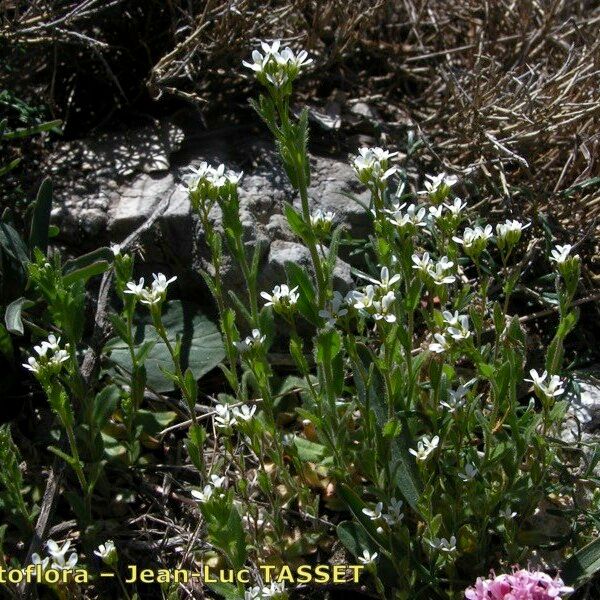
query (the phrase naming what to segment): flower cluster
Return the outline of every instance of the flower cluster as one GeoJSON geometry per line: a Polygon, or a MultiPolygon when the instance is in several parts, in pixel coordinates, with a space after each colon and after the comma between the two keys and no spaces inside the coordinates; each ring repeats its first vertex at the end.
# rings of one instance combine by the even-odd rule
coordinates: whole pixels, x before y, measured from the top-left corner
{"type": "Polygon", "coordinates": [[[331,211],[325,211],[318,209],[310,215],[310,222],[314,232],[317,237],[322,238],[329,234],[332,228],[335,217],[335,212],[331,211]]]}
{"type": "Polygon", "coordinates": [[[395,525],[400,523],[404,517],[402,509],[403,505],[403,501],[392,498],[388,504],[386,513],[383,510],[383,502],[378,502],[373,509],[367,508],[363,508],[362,511],[369,519],[374,521],[383,520],[388,526],[392,527],[395,525]]]}
{"type": "Polygon", "coordinates": [[[396,316],[392,311],[392,307],[395,301],[395,294],[392,288],[400,279],[398,273],[390,278],[389,270],[386,266],[381,269],[380,281],[370,279],[375,285],[370,284],[365,287],[364,291],[356,290],[350,292],[347,299],[349,304],[355,309],[370,315],[377,321],[382,320],[393,324],[396,320],[396,316]]]}
{"type": "Polygon", "coordinates": [[[400,233],[412,235],[416,232],[418,228],[423,228],[427,226],[427,211],[425,207],[420,207],[415,204],[405,205],[407,204],[397,204],[391,209],[385,209],[389,215],[387,220],[398,229],[400,233]]]}
{"type": "Polygon", "coordinates": [[[214,474],[211,474],[209,483],[201,490],[191,490],[191,495],[198,501],[203,504],[207,503],[215,494],[222,494],[222,491],[225,487],[225,477],[214,474]]]}
{"type": "Polygon", "coordinates": [[[260,296],[266,300],[265,306],[272,306],[275,311],[282,314],[288,314],[294,311],[300,295],[297,292],[298,286],[290,289],[287,284],[284,284],[275,286],[271,294],[262,291],[260,296]]]}
{"type": "Polygon", "coordinates": [[[425,190],[419,193],[422,194],[426,194],[432,203],[436,205],[442,203],[444,199],[448,196],[452,187],[458,182],[458,178],[456,176],[445,174],[447,173],[443,172],[435,176],[427,175],[426,174],[424,184],[425,190]]]}
{"type": "Polygon", "coordinates": [[[389,160],[397,154],[383,149],[379,147],[368,148],[364,147],[359,149],[359,154],[352,160],[352,166],[358,177],[361,182],[366,185],[370,185],[374,184],[378,187],[396,172],[396,167],[389,167],[389,160]]]}
{"type": "Polygon", "coordinates": [[[64,348],[60,348],[60,339],[54,335],[50,334],[47,341],[44,341],[39,345],[34,346],[34,350],[38,357],[30,356],[26,363],[23,363],[24,368],[32,372],[39,378],[44,378],[56,375],[61,371],[65,362],[69,360],[69,346],[67,343],[64,348]]]}
{"type": "Polygon", "coordinates": [[[521,569],[509,574],[496,575],[491,573],[489,579],[478,578],[474,587],[468,588],[465,592],[465,600],[560,600],[564,595],[573,592],[573,588],[565,586],[563,581],[558,577],[553,578],[544,572],[521,569]]]}
{"type": "Polygon", "coordinates": [[[262,52],[255,50],[251,54],[252,62],[243,61],[242,64],[253,71],[258,81],[265,86],[272,88],[288,96],[291,92],[291,83],[297,78],[301,71],[313,62],[304,49],[296,54],[289,46],[281,49],[281,42],[277,40],[270,44],[265,42],[261,43],[262,52]]]}
{"type": "Polygon", "coordinates": [[[484,227],[477,226],[473,228],[467,226],[463,233],[462,237],[456,236],[452,238],[456,243],[461,244],[465,253],[472,258],[476,260],[485,249],[488,241],[492,236],[492,225],[487,225],[484,227]]]}
{"type": "Polygon", "coordinates": [[[273,582],[272,581],[269,586],[255,586],[245,591],[244,600],[253,600],[274,599],[278,597],[284,597],[285,593],[285,582],[273,582]]]}
{"type": "Polygon", "coordinates": [[[496,244],[500,250],[508,249],[509,250],[513,248],[519,241],[524,230],[531,225],[531,223],[523,224],[516,220],[512,220],[508,219],[503,223],[496,224],[496,244]]]}
{"type": "Polygon", "coordinates": [[[256,406],[243,405],[239,406],[231,407],[225,404],[217,404],[215,407],[215,424],[222,429],[228,429],[242,422],[250,421],[253,417],[256,411],[256,406]]]}
{"type": "Polygon", "coordinates": [[[453,313],[444,310],[442,314],[446,328],[443,333],[435,333],[433,337],[435,341],[429,344],[429,351],[440,354],[450,349],[452,340],[458,342],[469,339],[471,335],[469,324],[469,320],[467,315],[460,315],[457,310],[453,313]]]}
{"type": "Polygon", "coordinates": [[[430,540],[428,538],[427,542],[434,550],[448,554],[450,554],[456,551],[456,543],[457,541],[455,536],[451,536],[450,539],[436,537],[430,540]]]}
{"type": "Polygon", "coordinates": [[[185,178],[188,188],[188,192],[191,204],[194,210],[198,210],[201,205],[205,210],[209,210],[213,203],[220,197],[227,197],[231,194],[237,192],[237,187],[243,175],[242,171],[238,173],[226,169],[225,165],[221,164],[216,167],[212,167],[207,162],[203,162],[196,168],[190,167],[188,173],[185,178]]]}
{"type": "Polygon", "coordinates": [[[49,556],[42,559],[38,553],[32,554],[31,559],[34,565],[41,565],[42,569],[50,568],[56,570],[73,570],[77,564],[79,559],[76,552],[71,552],[67,559],[67,553],[71,547],[71,543],[68,539],[61,547],[55,540],[49,539],[46,544],[46,548],[48,552],[49,556]]]}
{"type": "Polygon", "coordinates": [[[178,278],[175,275],[168,280],[164,274],[161,273],[157,274],[153,274],[153,281],[150,287],[144,287],[144,278],[141,278],[137,284],[134,282],[128,282],[124,291],[125,294],[132,295],[142,303],[151,306],[161,304],[165,299],[168,286],[178,278]]]}
{"type": "Polygon", "coordinates": [[[443,256],[437,263],[433,263],[428,252],[425,252],[422,257],[415,254],[412,255],[413,268],[425,275],[435,285],[452,284],[455,280],[455,276],[449,272],[454,267],[454,262],[449,260],[447,256],[443,256]]]}
{"type": "Polygon", "coordinates": [[[256,329],[253,329],[250,336],[248,336],[243,340],[233,343],[240,354],[247,354],[260,349],[266,340],[266,336],[261,334],[260,330],[256,329]]]}
{"type": "Polygon", "coordinates": [[[524,380],[533,383],[536,393],[543,398],[553,398],[561,395],[565,392],[561,378],[557,375],[548,376],[547,370],[540,374],[534,369],[530,369],[530,375],[531,379],[526,379],[524,380]]]}

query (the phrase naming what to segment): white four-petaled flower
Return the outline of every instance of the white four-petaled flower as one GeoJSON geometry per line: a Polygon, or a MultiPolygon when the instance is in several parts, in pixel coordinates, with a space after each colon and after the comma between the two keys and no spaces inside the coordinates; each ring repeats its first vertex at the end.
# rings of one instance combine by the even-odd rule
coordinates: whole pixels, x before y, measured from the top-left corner
{"type": "Polygon", "coordinates": [[[526,379],[524,380],[533,383],[535,390],[539,393],[546,397],[551,398],[559,396],[565,392],[562,381],[558,375],[553,375],[548,378],[548,374],[546,370],[542,374],[538,374],[537,370],[531,368],[530,373],[531,379],[526,379]]]}
{"type": "Polygon", "coordinates": [[[425,435],[418,441],[417,445],[417,449],[410,448],[409,452],[415,456],[417,461],[426,461],[432,452],[438,447],[440,439],[438,435],[430,439],[429,436],[425,435]]]}

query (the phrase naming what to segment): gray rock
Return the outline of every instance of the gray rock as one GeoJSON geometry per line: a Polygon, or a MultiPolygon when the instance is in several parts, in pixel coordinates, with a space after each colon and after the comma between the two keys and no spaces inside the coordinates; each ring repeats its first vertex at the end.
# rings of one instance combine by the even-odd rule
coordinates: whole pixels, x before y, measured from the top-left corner
{"type": "MultiPolygon", "coordinates": [[[[223,162],[233,169],[246,171],[240,186],[240,216],[244,231],[244,242],[251,248],[260,242],[265,248],[261,270],[261,284],[265,290],[286,281],[284,266],[287,260],[311,268],[310,254],[289,230],[283,211],[285,201],[300,207],[299,198],[288,182],[275,149],[269,139],[255,139],[255,132],[208,132],[189,140],[182,147],[181,132],[167,123],[146,129],[87,141],[72,142],[56,148],[54,170],[57,178],[54,220],[62,231],[61,241],[78,252],[112,242],[120,242],[151,216],[163,198],[170,200],[167,209],[143,240],[144,272],[172,268],[184,281],[199,267],[210,270],[210,258],[197,217],[192,214],[182,180],[189,167],[206,160],[214,164],[223,162]],[[73,176],[76,170],[85,171],[86,177],[73,176]],[[181,146],[181,150],[174,160],[173,152],[181,146]]],[[[312,179],[309,191],[311,209],[332,210],[353,237],[364,237],[369,229],[369,219],[364,207],[349,196],[367,204],[369,195],[358,182],[348,160],[341,158],[314,156],[310,158],[312,179]]],[[[237,265],[225,259],[222,274],[225,284],[239,293],[245,290],[237,265]]],[[[349,265],[339,259],[335,272],[335,286],[343,292],[353,285],[349,265]]],[[[216,206],[209,215],[216,229],[221,229],[221,210],[216,206]]]]}
{"type": "MultiPolygon", "coordinates": [[[[285,266],[287,262],[291,262],[314,273],[309,250],[304,245],[294,242],[279,240],[275,240],[270,245],[267,263],[261,274],[261,285],[262,289],[271,290],[275,285],[286,282],[285,266]]],[[[347,263],[338,258],[334,272],[333,287],[343,293],[347,292],[353,285],[350,267],[347,263]]]]}
{"type": "Polygon", "coordinates": [[[580,393],[571,393],[566,398],[569,402],[566,418],[562,428],[561,436],[564,441],[575,442],[580,439],[588,440],[595,437],[600,441],[600,381],[595,375],[599,371],[592,369],[583,373],[579,373],[575,381],[580,393]]]}

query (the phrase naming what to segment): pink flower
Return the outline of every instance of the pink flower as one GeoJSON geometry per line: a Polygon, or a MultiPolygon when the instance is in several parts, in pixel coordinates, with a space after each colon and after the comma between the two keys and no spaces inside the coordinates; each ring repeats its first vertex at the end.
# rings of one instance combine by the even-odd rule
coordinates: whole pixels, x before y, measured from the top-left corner
{"type": "Polygon", "coordinates": [[[574,591],[573,588],[565,586],[563,581],[558,576],[554,578],[543,572],[523,569],[519,570],[515,569],[511,574],[502,574],[497,576],[492,572],[489,579],[478,578],[474,586],[465,590],[465,600],[561,600],[561,594],[568,594],[574,591]]]}

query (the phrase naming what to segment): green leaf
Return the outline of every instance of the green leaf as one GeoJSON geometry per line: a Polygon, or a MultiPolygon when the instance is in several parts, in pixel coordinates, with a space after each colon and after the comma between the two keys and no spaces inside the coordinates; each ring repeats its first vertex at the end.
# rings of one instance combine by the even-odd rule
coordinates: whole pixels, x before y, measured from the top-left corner
{"type": "Polygon", "coordinates": [[[93,412],[92,417],[94,422],[98,427],[102,428],[105,424],[108,418],[116,409],[120,396],[120,391],[117,385],[111,384],[99,392],[94,399],[93,412]]]}
{"type": "Polygon", "coordinates": [[[243,600],[243,596],[238,593],[237,588],[233,584],[222,582],[212,582],[206,584],[210,589],[226,600],[243,600]]]}
{"type": "Polygon", "coordinates": [[[52,184],[51,179],[47,176],[40,185],[34,207],[29,239],[29,245],[30,249],[37,247],[45,254],[47,250],[49,235],[50,218],[52,203],[52,184]]]}
{"type": "Polygon", "coordinates": [[[298,286],[300,293],[297,304],[297,308],[302,316],[313,325],[318,326],[321,320],[316,309],[316,293],[312,283],[305,269],[303,269],[296,264],[291,262],[286,262],[285,269],[289,284],[291,288],[298,286]]]}
{"type": "Polygon", "coordinates": [[[581,584],[591,579],[600,569],[600,537],[577,552],[566,561],[562,568],[561,574],[566,584],[570,585],[581,584]]]}
{"type": "Polygon", "coordinates": [[[371,544],[374,544],[382,548],[386,548],[386,541],[383,534],[378,533],[376,524],[368,517],[363,513],[363,509],[369,507],[350,487],[345,484],[341,484],[338,489],[338,493],[362,528],[371,540],[371,544]]]}
{"type": "Polygon", "coordinates": [[[141,409],[136,412],[134,422],[136,426],[141,426],[143,431],[150,436],[154,436],[174,422],[177,417],[177,413],[171,411],[157,412],[141,409]]]}
{"type": "MultiPolygon", "coordinates": [[[[201,313],[198,306],[191,302],[171,301],[163,305],[162,322],[172,343],[179,336],[181,340],[181,367],[184,372],[189,367],[195,379],[198,380],[222,361],[225,355],[221,335],[214,323],[201,313]]],[[[162,374],[160,366],[172,368],[172,359],[166,346],[151,323],[151,318],[146,310],[142,315],[136,315],[134,326],[134,338],[137,348],[148,342],[153,342],[154,346],[148,352],[146,358],[147,385],[155,391],[164,392],[175,389],[173,382],[162,374]]],[[[132,370],[131,358],[127,344],[121,339],[110,340],[104,350],[110,351],[110,360],[128,372],[132,370]]]]}
{"type": "Polygon", "coordinates": [[[16,230],[12,226],[7,223],[0,223],[0,249],[10,258],[20,265],[26,265],[29,261],[29,252],[27,247],[16,230]]]}
{"type": "Polygon", "coordinates": [[[5,313],[5,321],[6,327],[9,332],[14,334],[23,335],[24,329],[21,315],[23,309],[33,306],[33,302],[23,297],[20,297],[9,304],[5,313]]]}
{"type": "Polygon", "coordinates": [[[304,220],[299,212],[295,210],[291,204],[285,202],[284,207],[284,212],[290,228],[297,236],[304,240],[311,232],[310,228],[304,220]]]}
{"type": "Polygon", "coordinates": [[[297,451],[299,459],[304,462],[320,462],[326,457],[326,448],[321,444],[316,443],[299,436],[294,436],[293,441],[297,451]]]}
{"type": "Polygon", "coordinates": [[[25,128],[21,128],[5,133],[0,134],[0,138],[6,140],[20,139],[51,130],[56,130],[61,126],[62,122],[60,119],[51,121],[25,128]]]}
{"type": "Polygon", "coordinates": [[[110,267],[110,263],[106,261],[99,261],[70,272],[64,276],[64,285],[69,286],[79,281],[87,282],[91,278],[105,272],[110,267]]]}
{"type": "Polygon", "coordinates": [[[348,521],[344,521],[337,526],[337,534],[339,539],[346,548],[356,557],[362,557],[364,549],[372,553],[378,550],[378,547],[369,536],[364,529],[354,522],[348,521]]]}

